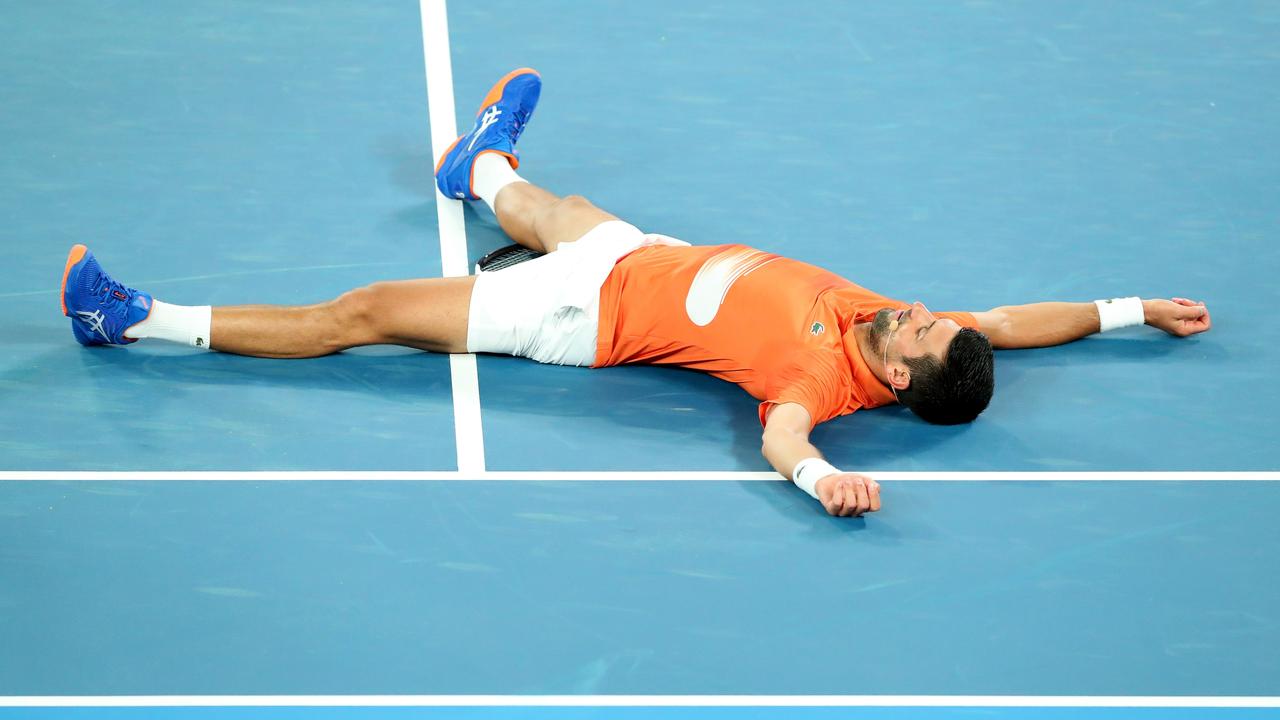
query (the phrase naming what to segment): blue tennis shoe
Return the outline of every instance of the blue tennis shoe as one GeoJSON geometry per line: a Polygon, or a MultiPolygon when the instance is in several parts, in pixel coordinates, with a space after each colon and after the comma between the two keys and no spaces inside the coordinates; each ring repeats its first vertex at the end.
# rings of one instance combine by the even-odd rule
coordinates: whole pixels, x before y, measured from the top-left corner
{"type": "Polygon", "coordinates": [[[125,331],[149,317],[153,304],[152,296],[123,285],[105,273],[92,253],[81,243],[71,249],[63,275],[61,299],[63,314],[71,318],[73,334],[82,345],[129,344],[137,340],[123,336],[125,331]]]}
{"type": "Polygon", "coordinates": [[[443,154],[435,170],[436,181],[441,193],[450,198],[474,200],[480,199],[472,190],[472,173],[475,159],[482,153],[493,152],[505,156],[513,169],[519,167],[519,158],[515,146],[537,104],[540,95],[541,83],[539,74],[531,68],[520,68],[509,73],[497,82],[485,97],[477,114],[475,124],[471,131],[459,137],[443,154]]]}

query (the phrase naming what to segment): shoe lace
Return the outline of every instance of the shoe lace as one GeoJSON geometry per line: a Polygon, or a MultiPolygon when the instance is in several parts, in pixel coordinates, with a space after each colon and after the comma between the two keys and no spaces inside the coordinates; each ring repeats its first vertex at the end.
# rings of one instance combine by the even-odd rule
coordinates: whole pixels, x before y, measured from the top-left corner
{"type": "Polygon", "coordinates": [[[529,112],[522,110],[516,110],[512,112],[512,120],[507,129],[507,134],[514,145],[523,128],[527,122],[529,117],[529,112]]]}
{"type": "Polygon", "coordinates": [[[135,291],[103,273],[98,278],[93,288],[93,294],[99,297],[99,303],[106,308],[113,309],[128,303],[132,295],[135,291]],[[123,295],[125,299],[121,300],[117,293],[123,295]]]}

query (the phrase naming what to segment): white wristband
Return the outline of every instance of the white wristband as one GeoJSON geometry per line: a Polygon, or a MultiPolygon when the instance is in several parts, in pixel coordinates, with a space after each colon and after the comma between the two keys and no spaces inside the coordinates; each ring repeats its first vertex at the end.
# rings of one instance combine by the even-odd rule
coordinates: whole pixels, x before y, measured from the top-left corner
{"type": "Polygon", "coordinates": [[[802,460],[794,467],[792,480],[795,484],[815,499],[820,499],[816,489],[816,484],[818,480],[829,475],[839,473],[839,470],[821,458],[815,457],[810,457],[802,460]]]}
{"type": "Polygon", "coordinates": [[[1145,315],[1141,299],[1137,297],[1127,297],[1094,301],[1098,309],[1100,324],[1100,333],[1115,329],[1145,324],[1145,315]]]}

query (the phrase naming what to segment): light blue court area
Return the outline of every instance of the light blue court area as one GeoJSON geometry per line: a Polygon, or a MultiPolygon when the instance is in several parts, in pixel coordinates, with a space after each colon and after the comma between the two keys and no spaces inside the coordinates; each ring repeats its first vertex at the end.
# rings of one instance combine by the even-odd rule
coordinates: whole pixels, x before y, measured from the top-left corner
{"type": "Polygon", "coordinates": [[[866,520],[833,519],[782,482],[352,482],[8,482],[0,502],[0,695],[69,695],[622,694],[1275,696],[1280,675],[1280,567],[1275,562],[1280,484],[1239,482],[906,482],[886,485],[886,510],[866,520]]]}
{"type": "Polygon", "coordinates": [[[49,718],[67,720],[258,720],[267,718],[291,720],[353,720],[358,717],[379,720],[490,720],[638,720],[688,718],[699,720],[771,720],[785,718],[799,720],[912,720],[923,717],[945,720],[1073,720],[1080,717],[1086,720],[1262,720],[1278,717],[1275,707],[1246,708],[1226,707],[1183,708],[1085,707],[940,707],[932,704],[928,706],[875,707],[729,707],[681,706],[514,707],[506,706],[448,707],[413,706],[407,707],[288,707],[270,706],[117,708],[97,707],[0,709],[0,719],[45,720],[49,718]]]}

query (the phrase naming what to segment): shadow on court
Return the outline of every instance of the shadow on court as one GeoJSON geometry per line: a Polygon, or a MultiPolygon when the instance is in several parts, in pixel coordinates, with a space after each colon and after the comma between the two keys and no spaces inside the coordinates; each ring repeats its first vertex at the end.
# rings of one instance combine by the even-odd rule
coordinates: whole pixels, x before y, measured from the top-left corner
{"type": "Polygon", "coordinates": [[[66,337],[60,349],[42,354],[28,365],[0,374],[0,384],[16,389],[3,412],[26,431],[5,445],[6,469],[99,470],[329,470],[355,469],[408,470],[450,470],[456,468],[448,358],[415,351],[381,348],[311,360],[271,361],[158,346],[154,349],[80,348],[66,337]]]}

